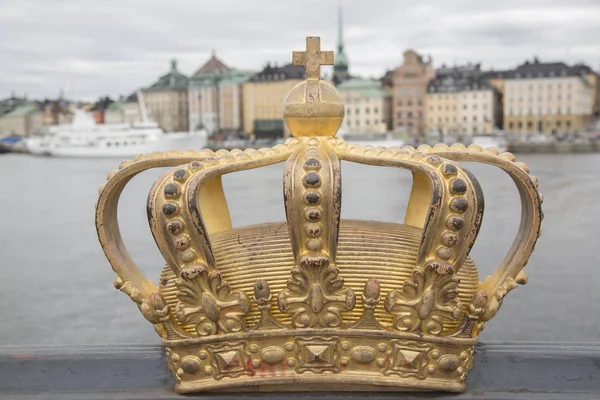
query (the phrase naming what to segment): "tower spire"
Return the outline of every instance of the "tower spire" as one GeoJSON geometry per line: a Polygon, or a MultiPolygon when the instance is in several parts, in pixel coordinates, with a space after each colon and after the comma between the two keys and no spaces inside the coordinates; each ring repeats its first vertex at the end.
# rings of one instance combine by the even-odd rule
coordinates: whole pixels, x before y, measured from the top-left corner
{"type": "Polygon", "coordinates": [[[338,52],[343,52],[343,46],[344,48],[343,41],[343,26],[342,15],[342,11],[341,0],[338,4],[338,52]]]}

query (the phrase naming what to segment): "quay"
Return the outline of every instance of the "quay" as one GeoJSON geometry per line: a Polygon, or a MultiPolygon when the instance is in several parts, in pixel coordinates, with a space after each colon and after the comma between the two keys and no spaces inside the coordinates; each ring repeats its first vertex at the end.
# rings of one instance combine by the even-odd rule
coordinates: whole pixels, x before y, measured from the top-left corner
{"type": "MultiPolygon", "coordinates": [[[[173,391],[174,378],[168,369],[163,348],[159,346],[61,346],[26,347],[0,346],[0,398],[7,400],[37,399],[42,400],[97,400],[101,399],[122,400],[162,399],[166,400],[187,398],[173,391]]],[[[290,399],[328,399],[332,400],[353,399],[421,399],[425,398],[481,400],[485,399],[508,400],[568,399],[572,400],[600,398],[600,343],[546,343],[514,342],[481,344],[476,347],[474,366],[467,378],[467,391],[461,394],[435,392],[405,393],[401,396],[396,392],[357,392],[267,393],[261,395],[261,399],[280,399],[284,396],[290,399]]],[[[213,394],[204,392],[200,397],[205,399],[234,400],[253,399],[257,396],[250,393],[213,394]]]]}

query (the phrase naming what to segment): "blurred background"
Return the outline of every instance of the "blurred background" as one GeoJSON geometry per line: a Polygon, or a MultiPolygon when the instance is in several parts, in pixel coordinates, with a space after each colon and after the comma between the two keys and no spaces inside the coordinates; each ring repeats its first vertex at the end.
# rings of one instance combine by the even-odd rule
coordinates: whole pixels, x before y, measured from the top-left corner
{"type": "MultiPolygon", "coordinates": [[[[282,142],[291,135],[282,119],[284,96],[305,77],[304,67],[291,65],[291,50],[305,50],[305,36],[321,36],[321,50],[334,50],[335,65],[322,67],[322,78],[334,83],[344,99],[347,114],[338,135],[358,144],[395,146],[446,143],[476,144],[514,153],[538,178],[545,198],[543,234],[526,269],[531,281],[508,296],[499,313],[482,334],[481,341],[600,341],[600,275],[597,271],[600,211],[596,204],[600,189],[600,124],[599,119],[600,3],[587,1],[428,2],[331,0],[295,2],[256,1],[126,1],[83,2],[74,0],[0,1],[0,280],[0,314],[6,317],[0,328],[0,344],[158,343],[159,338],[127,297],[112,287],[114,276],[96,238],[93,206],[107,173],[135,154],[178,149],[266,147],[282,142]]],[[[407,171],[343,164],[343,217],[402,222],[412,179],[407,171]]],[[[520,222],[520,201],[511,179],[491,167],[467,164],[481,182],[487,201],[481,234],[471,254],[484,277],[500,263],[511,244],[520,222]]],[[[225,187],[235,226],[284,220],[281,165],[225,177],[225,187]]],[[[144,209],[148,190],[161,171],[151,171],[135,179],[125,191],[119,212],[124,239],[143,272],[157,280],[164,263],[149,231],[144,209]]]]}

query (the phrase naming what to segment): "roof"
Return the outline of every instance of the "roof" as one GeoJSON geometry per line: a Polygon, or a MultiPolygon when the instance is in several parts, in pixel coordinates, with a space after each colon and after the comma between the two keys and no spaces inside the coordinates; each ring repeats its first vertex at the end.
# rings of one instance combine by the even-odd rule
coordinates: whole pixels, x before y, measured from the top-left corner
{"type": "Polygon", "coordinates": [[[305,67],[301,66],[295,66],[291,64],[288,64],[281,67],[274,66],[274,67],[268,64],[265,68],[251,77],[250,81],[254,82],[265,81],[274,81],[283,80],[294,79],[305,80],[305,67]]]}
{"type": "Polygon", "coordinates": [[[229,71],[218,83],[219,85],[232,84],[236,84],[238,85],[243,83],[250,79],[256,72],[251,71],[241,70],[233,70],[229,71]]]}
{"type": "Polygon", "coordinates": [[[465,91],[484,90],[496,90],[487,80],[485,75],[480,68],[480,64],[473,64],[469,63],[461,66],[446,67],[444,65],[436,71],[436,77],[429,82],[428,87],[428,93],[452,93],[465,91]]]}
{"type": "Polygon", "coordinates": [[[569,65],[563,62],[542,62],[535,56],[532,61],[528,60],[514,69],[510,70],[496,71],[489,71],[485,73],[486,77],[491,79],[495,78],[512,79],[534,78],[549,77],[574,76],[580,76],[595,73],[588,65],[581,63],[573,65],[569,65]]]}
{"type": "Polygon", "coordinates": [[[162,76],[154,83],[145,90],[149,91],[172,90],[178,90],[187,89],[188,85],[188,77],[180,73],[177,69],[177,62],[174,58],[171,62],[171,67],[170,71],[166,74],[162,76]]]}
{"type": "Polygon", "coordinates": [[[29,104],[25,104],[18,106],[8,113],[6,115],[5,113],[5,117],[12,117],[25,116],[31,113],[39,110],[38,106],[32,103],[27,103],[29,104]]]}
{"type": "Polygon", "coordinates": [[[391,96],[388,92],[381,88],[379,81],[356,78],[353,78],[342,83],[337,86],[337,89],[341,92],[352,92],[362,97],[379,98],[383,98],[391,96]]]}
{"type": "Polygon", "coordinates": [[[135,102],[137,103],[138,101],[138,96],[137,91],[133,92],[133,93],[126,97],[125,101],[126,103],[135,102]]]}
{"type": "Polygon", "coordinates": [[[209,75],[217,75],[222,74],[231,70],[226,64],[225,64],[213,53],[210,59],[199,69],[193,74],[191,78],[209,75]]]}

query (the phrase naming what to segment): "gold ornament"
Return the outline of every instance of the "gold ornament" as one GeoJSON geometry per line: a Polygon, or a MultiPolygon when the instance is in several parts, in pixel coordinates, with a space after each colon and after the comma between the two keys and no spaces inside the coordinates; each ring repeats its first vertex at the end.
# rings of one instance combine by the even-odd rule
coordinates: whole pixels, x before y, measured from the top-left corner
{"type": "Polygon", "coordinates": [[[100,192],[96,213],[98,236],[106,255],[118,277],[114,286],[130,296],[161,337],[176,381],[175,389],[181,393],[222,390],[353,390],[430,390],[463,391],[478,335],[485,323],[495,315],[507,293],[527,280],[523,270],[539,235],[542,213],[537,181],[513,155],[475,146],[447,145],[394,148],[354,146],[334,136],[344,116],[344,106],[336,89],[319,78],[319,65],[333,63],[332,52],[320,52],[319,39],[308,37],[306,52],[294,52],[293,63],[306,65],[308,79],[295,87],[286,99],[285,120],[294,136],[284,144],[262,149],[155,153],[122,163],[119,170],[111,172],[100,192]],[[483,194],[475,177],[460,165],[460,161],[481,162],[499,167],[511,176],[519,190],[522,205],[521,224],[513,245],[497,270],[480,283],[477,270],[468,256],[483,218],[483,194]],[[412,170],[413,184],[404,224],[369,221],[341,220],[341,161],[412,170]],[[233,229],[220,178],[225,174],[262,167],[285,161],[283,186],[287,221],[233,229]],[[120,194],[131,178],[143,171],[160,167],[174,167],[157,180],[149,194],[148,213],[152,233],[166,262],[158,286],[141,274],[124,246],[117,221],[117,207],[120,194]]]}

